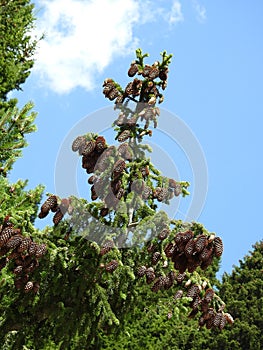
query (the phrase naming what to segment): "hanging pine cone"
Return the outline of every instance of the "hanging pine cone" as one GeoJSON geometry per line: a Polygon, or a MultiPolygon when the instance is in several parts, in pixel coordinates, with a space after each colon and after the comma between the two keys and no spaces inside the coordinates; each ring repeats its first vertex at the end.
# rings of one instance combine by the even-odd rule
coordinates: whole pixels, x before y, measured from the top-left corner
{"type": "Polygon", "coordinates": [[[109,212],[109,209],[107,208],[102,208],[100,211],[100,216],[103,217],[107,216],[109,212]]]}
{"type": "Polygon", "coordinates": [[[207,240],[207,236],[203,234],[198,236],[197,237],[195,241],[195,246],[194,248],[195,252],[199,253],[204,249],[208,242],[207,240]]]}
{"type": "Polygon", "coordinates": [[[21,265],[17,266],[16,267],[13,271],[14,274],[17,275],[21,275],[23,272],[23,266],[21,265]]]}
{"type": "Polygon", "coordinates": [[[64,215],[63,214],[60,209],[61,208],[59,208],[53,217],[53,221],[54,225],[58,225],[61,220],[62,220],[64,215]]]}
{"type": "Polygon", "coordinates": [[[10,238],[6,244],[6,247],[9,249],[14,249],[19,246],[22,241],[22,236],[20,235],[15,235],[10,238]]]}
{"type": "Polygon", "coordinates": [[[113,260],[111,261],[105,265],[105,269],[106,271],[111,273],[115,271],[117,268],[119,264],[117,260],[113,260]]]}
{"type": "Polygon", "coordinates": [[[77,151],[85,144],[86,140],[84,136],[79,136],[73,141],[72,146],[72,151],[75,152],[77,151]]]}
{"type": "Polygon", "coordinates": [[[108,97],[110,101],[112,101],[119,96],[119,92],[117,88],[112,88],[114,89],[111,89],[107,95],[107,97],[108,97]]]}
{"type": "Polygon", "coordinates": [[[225,326],[227,321],[224,314],[223,316],[222,314],[222,317],[219,325],[218,328],[222,331],[225,326]]]}
{"type": "Polygon", "coordinates": [[[194,284],[190,286],[187,292],[187,297],[196,298],[200,293],[200,289],[198,285],[194,284]]]}
{"type": "Polygon", "coordinates": [[[106,145],[106,141],[104,137],[102,136],[98,136],[96,140],[96,151],[100,153],[104,151],[104,150],[107,146],[106,145]]]}
{"type": "Polygon", "coordinates": [[[152,264],[155,265],[156,265],[161,258],[161,253],[159,252],[155,252],[152,257],[152,264]]]}
{"type": "Polygon", "coordinates": [[[131,77],[135,76],[138,71],[138,67],[136,63],[134,62],[132,62],[130,67],[128,71],[128,76],[131,77]]]}
{"type": "Polygon", "coordinates": [[[159,69],[157,68],[158,67],[152,66],[152,68],[148,74],[148,78],[152,80],[153,80],[157,78],[159,74],[159,69]]]}
{"type": "Polygon", "coordinates": [[[151,288],[151,289],[153,292],[157,292],[161,289],[164,288],[166,281],[165,276],[161,276],[156,279],[158,280],[156,280],[151,288]]]}
{"type": "Polygon", "coordinates": [[[203,249],[199,256],[201,261],[205,261],[204,262],[208,260],[211,256],[212,258],[213,251],[213,247],[209,245],[203,249]]]}
{"type": "Polygon", "coordinates": [[[5,246],[8,241],[14,233],[14,231],[12,227],[7,227],[3,229],[0,235],[0,247],[1,247],[5,246]]]}
{"type": "Polygon", "coordinates": [[[167,275],[166,277],[165,275],[165,283],[164,288],[167,289],[171,288],[173,286],[176,276],[175,272],[174,271],[170,271],[167,275]]]}
{"type": "Polygon", "coordinates": [[[147,284],[151,284],[154,281],[155,277],[154,269],[152,267],[148,267],[150,268],[147,268],[145,275],[146,273],[146,280],[147,284]]]}
{"type": "Polygon", "coordinates": [[[185,246],[184,251],[184,252],[187,257],[191,257],[193,255],[195,247],[195,243],[194,239],[190,239],[185,246]]]}
{"type": "Polygon", "coordinates": [[[111,240],[106,240],[103,244],[101,249],[100,251],[100,255],[102,256],[109,252],[114,246],[114,242],[111,240]]]}
{"type": "Polygon", "coordinates": [[[165,247],[164,251],[166,255],[168,258],[173,256],[174,252],[176,249],[175,245],[171,242],[165,247]]]}
{"type": "Polygon", "coordinates": [[[131,160],[132,158],[132,151],[128,143],[122,143],[118,148],[118,152],[120,156],[127,160],[131,160]]]}
{"type": "Polygon", "coordinates": [[[184,273],[180,273],[175,277],[177,278],[175,278],[178,283],[178,284],[182,283],[186,276],[186,275],[185,271],[184,273]]]}
{"type": "Polygon", "coordinates": [[[122,131],[119,135],[117,139],[118,139],[119,142],[123,142],[127,140],[131,137],[131,133],[129,129],[125,129],[127,130],[122,131]]]}
{"type": "Polygon", "coordinates": [[[23,237],[23,238],[18,248],[17,247],[17,252],[20,253],[26,250],[28,250],[28,249],[30,246],[32,242],[31,238],[29,237],[23,237]]]}
{"type": "Polygon", "coordinates": [[[216,257],[220,257],[222,255],[223,251],[223,243],[221,238],[219,237],[215,237],[214,242],[213,240],[214,246],[214,253],[216,257]]]}
{"type": "Polygon", "coordinates": [[[216,313],[216,314],[213,319],[213,327],[217,328],[218,327],[219,327],[222,320],[223,316],[221,312],[220,312],[216,313]]]}
{"type": "Polygon", "coordinates": [[[114,177],[116,177],[120,175],[124,170],[126,168],[126,164],[124,160],[122,159],[120,159],[116,161],[114,165],[113,170],[114,177]]]}
{"type": "Polygon", "coordinates": [[[174,298],[176,300],[182,298],[183,295],[183,291],[181,290],[179,290],[175,293],[174,298]]]}
{"type": "Polygon", "coordinates": [[[83,145],[83,146],[80,151],[80,154],[83,156],[87,156],[91,155],[91,154],[94,150],[96,146],[96,142],[92,140],[91,140],[87,142],[83,145]]]}
{"type": "Polygon", "coordinates": [[[208,288],[205,293],[203,300],[208,303],[210,303],[212,300],[214,296],[214,290],[210,288],[208,288]]]}
{"type": "Polygon", "coordinates": [[[38,244],[34,242],[33,241],[28,249],[28,253],[30,256],[34,256],[37,250],[38,246],[38,244]]]}
{"type": "Polygon", "coordinates": [[[140,266],[137,271],[138,278],[139,277],[143,277],[145,274],[147,269],[146,266],[140,266]]]}
{"type": "Polygon", "coordinates": [[[158,238],[161,240],[163,240],[168,237],[168,236],[170,232],[168,228],[165,228],[159,233],[158,238]]]}
{"type": "Polygon", "coordinates": [[[30,292],[33,288],[34,284],[32,283],[34,282],[28,281],[25,286],[24,289],[25,293],[26,293],[30,292]]]}
{"type": "Polygon", "coordinates": [[[94,183],[95,175],[93,175],[88,178],[88,183],[92,185],[94,183]]]}
{"type": "Polygon", "coordinates": [[[174,263],[174,267],[177,271],[178,269],[180,273],[184,273],[186,271],[188,263],[186,256],[184,254],[180,254],[182,255],[177,256],[174,263]]]}
{"type": "Polygon", "coordinates": [[[162,69],[160,69],[159,74],[159,78],[164,81],[166,81],[168,77],[168,69],[166,68],[162,69]]]}
{"type": "Polygon", "coordinates": [[[152,69],[152,66],[146,64],[144,67],[142,74],[143,77],[148,78],[150,73],[152,69]]]}
{"type": "Polygon", "coordinates": [[[151,188],[149,186],[145,185],[142,192],[142,199],[147,200],[150,196],[152,192],[151,188]]]}
{"type": "Polygon", "coordinates": [[[42,244],[38,245],[35,252],[35,257],[37,258],[41,258],[44,254],[45,256],[46,250],[47,252],[47,248],[46,244],[42,244]]]}

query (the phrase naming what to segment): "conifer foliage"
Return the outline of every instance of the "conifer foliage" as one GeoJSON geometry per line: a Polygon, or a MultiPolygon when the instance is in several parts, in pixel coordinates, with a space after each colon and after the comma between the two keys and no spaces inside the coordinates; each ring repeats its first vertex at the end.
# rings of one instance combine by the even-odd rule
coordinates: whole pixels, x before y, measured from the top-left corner
{"type": "Polygon", "coordinates": [[[188,196],[189,182],[163,176],[149,158],[150,147],[143,141],[153,134],[152,126],[156,128],[161,114],[158,104],[163,102],[172,55],[161,53],[161,60],[151,64],[145,63],[147,56],[139,48],[136,52],[136,58],[127,70],[130,80],[124,88],[112,79],[106,79],[103,84],[103,95],[112,102],[118,115],[113,124],[116,135],[116,144],[109,145],[103,135],[90,132],[72,140],[72,151],[82,158],[82,167],[87,173],[91,200],[73,197],[60,198],[55,194],[49,194],[40,204],[43,187],[39,186],[33,190],[25,190],[26,180],[10,184],[7,177],[14,162],[26,145],[25,135],[33,131],[35,114],[31,112],[32,104],[28,104],[19,111],[16,106],[16,101],[7,101],[7,93],[20,87],[28,75],[33,63],[32,58],[36,43],[27,34],[33,23],[32,6],[29,1],[7,1],[1,1],[1,32],[6,31],[6,36],[0,35],[2,41],[0,94],[1,106],[0,125],[1,129],[0,182],[0,267],[1,271],[0,292],[0,343],[3,349],[100,349],[98,330],[108,335],[115,327],[122,327],[125,314],[135,307],[138,286],[145,286],[153,296],[161,293],[168,298],[163,311],[171,321],[178,313],[185,311],[201,326],[222,330],[227,323],[232,323],[232,317],[224,310],[225,304],[213,290],[210,281],[203,274],[222,253],[223,247],[221,239],[208,231],[200,224],[171,220],[164,211],[158,210],[158,203],[169,203],[176,196],[188,196]],[[37,215],[41,219],[51,214],[54,225],[41,231],[33,227],[37,215]]]}

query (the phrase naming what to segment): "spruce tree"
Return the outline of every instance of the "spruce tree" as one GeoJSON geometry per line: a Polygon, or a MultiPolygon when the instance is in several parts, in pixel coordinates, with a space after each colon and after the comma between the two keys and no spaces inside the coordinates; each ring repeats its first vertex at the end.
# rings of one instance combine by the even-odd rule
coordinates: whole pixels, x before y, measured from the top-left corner
{"type": "Polygon", "coordinates": [[[72,143],[72,151],[78,153],[82,160],[82,166],[89,175],[88,182],[91,186],[91,201],[74,197],[60,198],[55,195],[49,195],[40,208],[39,219],[52,214],[54,226],[40,232],[36,230],[25,230],[23,224],[9,217],[2,218],[2,229],[3,273],[9,276],[2,292],[3,302],[8,301],[12,307],[6,308],[1,321],[1,342],[5,348],[16,349],[25,346],[37,349],[59,348],[64,349],[101,349],[99,330],[107,334],[124,325],[124,316],[136,306],[139,286],[146,285],[152,293],[164,293],[165,301],[158,306],[161,313],[170,319],[187,310],[189,317],[195,317],[198,325],[222,330],[227,323],[233,323],[232,317],[224,311],[225,304],[214,291],[210,281],[202,272],[221,256],[223,249],[222,240],[206,230],[201,224],[169,219],[166,213],[158,208],[158,203],[164,202],[168,204],[174,196],[187,196],[189,183],[165,177],[155,168],[147,154],[150,148],[143,140],[153,134],[151,126],[157,127],[160,111],[156,104],[163,101],[163,92],[167,87],[168,69],[172,56],[163,51],[161,59],[151,65],[144,63],[147,56],[139,48],[127,74],[131,78],[137,76],[123,88],[112,79],[105,79],[102,90],[106,98],[114,102],[115,109],[119,113],[113,125],[116,132],[117,145],[108,145],[103,136],[91,133],[78,136],[72,143]],[[10,237],[4,236],[6,228],[11,228],[10,237]],[[18,237],[13,245],[9,242],[15,238],[13,230],[18,237]]]}
{"type": "Polygon", "coordinates": [[[239,266],[235,266],[231,274],[224,274],[221,285],[219,289],[219,293],[226,302],[229,310],[235,319],[233,327],[226,329],[225,332],[220,334],[216,330],[213,337],[208,337],[206,344],[210,344],[211,349],[219,350],[223,349],[230,350],[235,350],[239,349],[246,350],[258,350],[263,348],[263,337],[262,333],[263,325],[262,317],[263,311],[263,284],[262,277],[263,255],[263,240],[255,244],[252,251],[239,262],[239,266]]]}

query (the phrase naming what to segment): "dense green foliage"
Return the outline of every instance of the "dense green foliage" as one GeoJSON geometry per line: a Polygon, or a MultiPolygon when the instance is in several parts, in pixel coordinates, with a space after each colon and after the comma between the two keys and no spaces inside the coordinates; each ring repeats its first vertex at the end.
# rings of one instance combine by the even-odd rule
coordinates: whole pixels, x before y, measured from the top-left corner
{"type": "Polygon", "coordinates": [[[1,34],[0,129],[0,272],[0,348],[4,350],[15,349],[142,349],[261,349],[262,343],[261,328],[262,294],[262,243],[257,244],[253,252],[234,270],[232,275],[225,275],[221,284],[215,277],[222,248],[221,239],[209,232],[200,224],[172,220],[162,211],[158,211],[158,202],[169,203],[173,196],[187,195],[188,182],[166,178],[154,167],[148,155],[149,147],[143,143],[144,139],[152,135],[152,125],[156,128],[160,111],[156,105],[164,100],[163,92],[167,87],[168,67],[172,56],[163,51],[160,60],[151,65],[144,62],[147,56],[138,49],[128,72],[129,77],[137,76],[123,88],[112,79],[105,79],[103,93],[111,101],[115,100],[115,108],[120,114],[114,122],[116,138],[120,145],[108,145],[104,137],[90,133],[81,136],[73,142],[72,149],[82,157],[82,166],[90,176],[88,181],[91,186],[91,200],[72,197],[61,199],[54,195],[46,199],[39,210],[43,187],[39,186],[33,190],[26,190],[27,181],[10,184],[8,176],[14,162],[26,145],[25,135],[35,130],[35,113],[30,112],[33,106],[31,102],[20,110],[16,107],[16,100],[7,100],[7,94],[14,89],[19,89],[28,76],[32,67],[36,43],[28,33],[34,24],[33,5],[28,1],[15,1],[1,1],[0,26],[1,34]],[[33,226],[37,215],[42,218],[53,212],[53,226],[40,231],[33,226]],[[231,312],[236,319],[234,326],[226,325],[226,320],[232,323],[230,315],[226,311],[231,312]],[[212,287],[219,292],[213,293],[212,287]]]}
{"type": "Polygon", "coordinates": [[[173,317],[169,321],[166,314],[153,312],[156,308],[157,303],[164,298],[160,295],[152,294],[146,289],[140,289],[140,297],[136,299],[136,307],[133,313],[129,313],[125,319],[124,324],[124,329],[120,333],[107,336],[102,335],[103,343],[103,349],[162,349],[185,350],[189,349],[202,350],[241,350],[258,350],[263,348],[262,320],[263,306],[263,283],[262,278],[263,256],[263,243],[262,241],[255,244],[252,251],[240,261],[240,266],[235,266],[231,274],[224,274],[222,282],[217,281],[219,288],[219,293],[226,303],[229,311],[235,319],[233,326],[227,326],[223,332],[196,327],[196,322],[188,318],[185,314],[181,313],[179,317],[173,317]]]}
{"type": "Polygon", "coordinates": [[[21,86],[29,75],[34,62],[33,57],[37,44],[37,40],[32,40],[30,33],[33,27],[34,21],[33,9],[34,7],[30,0],[0,0],[0,100],[6,100],[9,92],[15,89],[21,89],[21,86]]]}

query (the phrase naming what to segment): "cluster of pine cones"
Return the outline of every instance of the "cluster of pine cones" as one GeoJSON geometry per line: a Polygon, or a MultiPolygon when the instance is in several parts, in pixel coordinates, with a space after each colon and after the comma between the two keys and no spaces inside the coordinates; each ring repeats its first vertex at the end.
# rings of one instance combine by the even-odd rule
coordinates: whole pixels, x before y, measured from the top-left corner
{"type": "Polygon", "coordinates": [[[39,213],[38,217],[42,219],[48,215],[50,211],[55,213],[53,217],[53,222],[56,226],[62,220],[66,212],[68,211],[70,202],[69,199],[65,198],[62,199],[60,204],[58,204],[58,197],[54,195],[50,195],[47,199],[43,204],[41,207],[40,213],[39,213]]]}
{"type": "Polygon", "coordinates": [[[167,257],[171,259],[174,264],[175,269],[182,273],[188,270],[191,274],[199,265],[204,271],[212,262],[214,257],[221,257],[223,250],[223,244],[221,238],[214,235],[209,235],[201,234],[194,237],[194,233],[190,230],[186,231],[177,233],[174,238],[174,243],[172,242],[168,243],[164,250],[167,257]]]}
{"type": "MultiPolygon", "coordinates": [[[[106,271],[112,273],[116,270],[119,265],[119,262],[116,260],[114,259],[109,262],[105,264],[103,263],[100,264],[100,268],[104,268],[105,270],[106,271]]],[[[111,251],[114,247],[114,243],[113,241],[108,239],[103,244],[100,250],[100,255],[103,256],[111,251]]]]}
{"type": "MultiPolygon", "coordinates": [[[[181,184],[170,178],[166,187],[156,187],[153,191],[150,186],[146,185],[145,180],[150,173],[148,165],[142,166],[138,169],[130,169],[133,175],[124,189],[122,177],[127,168],[127,162],[133,161],[133,148],[126,142],[121,143],[118,147],[112,146],[108,147],[104,138],[101,135],[93,139],[88,139],[84,136],[79,136],[73,141],[72,148],[74,152],[78,151],[82,158],[82,167],[89,173],[95,172],[96,174],[91,175],[87,182],[91,185],[91,199],[95,201],[98,197],[105,202],[105,208],[101,208],[101,216],[105,216],[109,213],[109,208],[116,208],[120,199],[127,193],[132,191],[135,192],[145,200],[151,198],[156,199],[160,202],[170,200],[174,195],[178,196],[181,192],[181,184]]],[[[57,204],[55,196],[51,196],[41,211],[40,216],[45,215],[48,210],[57,211],[57,204]]]]}
{"type": "MultiPolygon", "coordinates": [[[[191,318],[197,315],[198,312],[201,312],[201,316],[199,318],[199,326],[206,326],[207,329],[216,328],[223,329],[227,323],[232,324],[234,321],[232,317],[229,313],[224,313],[221,307],[217,312],[214,308],[211,304],[212,304],[215,293],[212,288],[203,288],[203,286],[196,284],[192,284],[190,280],[190,283],[187,282],[185,285],[187,288],[186,296],[192,299],[189,306],[193,309],[189,315],[191,318]]],[[[175,300],[180,299],[184,294],[183,290],[179,290],[175,293],[174,298],[175,300]]]]}
{"type": "Polygon", "coordinates": [[[141,79],[136,78],[131,82],[128,83],[124,90],[111,78],[106,79],[103,84],[103,93],[105,97],[112,101],[115,100],[115,104],[120,104],[124,102],[125,98],[129,97],[133,99],[138,96],[140,96],[140,102],[145,102],[152,106],[158,101],[160,104],[163,100],[163,95],[158,91],[160,86],[163,90],[167,87],[168,70],[168,66],[163,66],[158,62],[156,62],[152,65],[144,65],[144,67],[140,66],[139,62],[133,61],[128,71],[128,76],[133,78],[136,74],[141,76],[145,79],[139,80],[141,79]],[[159,81],[154,81],[159,78],[159,81]]]}
{"type": "Polygon", "coordinates": [[[3,224],[0,229],[0,256],[2,256],[0,263],[0,270],[5,266],[6,266],[9,261],[13,260],[15,266],[13,272],[16,276],[14,283],[17,289],[22,289],[26,293],[32,291],[37,292],[39,288],[39,284],[30,280],[30,275],[39,265],[39,260],[46,252],[47,248],[45,244],[38,244],[33,242],[32,238],[27,236],[23,236],[20,229],[14,228],[12,223],[9,221],[9,217],[6,217],[3,224]]]}
{"type": "MultiPolygon", "coordinates": [[[[187,230],[188,231],[176,233],[172,241],[167,243],[162,254],[157,243],[149,242],[147,246],[147,252],[150,253],[151,266],[140,266],[137,271],[138,277],[146,277],[146,283],[152,285],[150,289],[154,292],[165,289],[171,288],[174,284],[181,285],[187,276],[186,271],[192,273],[199,265],[202,269],[206,269],[212,263],[213,257],[221,257],[223,250],[223,246],[221,238],[211,235],[199,234],[195,236],[193,231],[187,230]],[[164,266],[168,266],[168,262],[164,257],[171,259],[175,270],[170,271],[165,275],[158,276],[156,272],[156,266],[160,261],[164,266]]],[[[185,296],[192,298],[190,305],[192,311],[189,316],[194,317],[200,311],[202,314],[199,320],[199,325],[202,326],[206,325],[207,328],[219,328],[221,331],[227,323],[233,323],[232,316],[219,309],[217,312],[211,305],[214,295],[214,291],[210,288],[206,289],[206,284],[202,286],[192,283],[190,280],[185,283],[185,288],[187,288],[187,292],[185,296]]],[[[168,226],[160,231],[158,238],[160,242],[164,241],[170,234],[170,230],[168,226]]],[[[173,299],[180,299],[183,295],[183,290],[178,290],[173,299]]]]}

